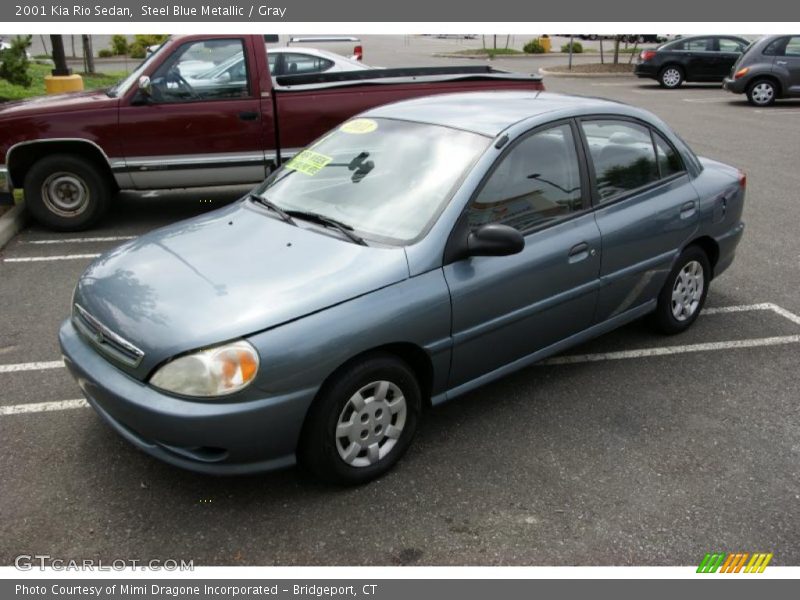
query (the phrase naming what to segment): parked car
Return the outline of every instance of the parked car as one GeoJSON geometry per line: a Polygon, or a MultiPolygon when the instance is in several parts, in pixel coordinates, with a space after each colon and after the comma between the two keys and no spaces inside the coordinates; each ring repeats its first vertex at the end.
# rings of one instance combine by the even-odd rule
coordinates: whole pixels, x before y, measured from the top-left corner
{"type": "Polygon", "coordinates": [[[374,108],[332,130],[268,177],[262,186],[232,205],[150,233],[99,257],[80,278],[74,293],[73,315],[59,329],[65,362],[92,406],[116,431],[145,452],[177,466],[208,473],[245,473],[287,466],[299,460],[320,477],[344,483],[366,482],[388,470],[409,447],[424,406],[438,404],[647,314],[663,333],[683,332],[699,317],[711,282],[729,267],[743,231],[744,174],[732,167],[699,157],[664,123],[651,113],[616,102],[535,92],[478,92],[418,98],[374,108]]]}
{"type": "Polygon", "coordinates": [[[749,102],[757,106],[767,106],[773,104],[777,98],[800,97],[800,35],[771,35],[759,39],[743,54],[731,70],[730,75],[724,80],[723,87],[733,93],[746,94],[749,102]]]}
{"type": "Polygon", "coordinates": [[[635,71],[636,77],[655,79],[665,88],[676,88],[685,82],[709,82],[722,81],[729,72],[732,66],[750,43],[747,39],[734,36],[713,35],[684,37],[665,44],[654,50],[643,50],[639,55],[635,71]]]}
{"type": "Polygon", "coordinates": [[[543,90],[540,75],[506,73],[486,66],[374,69],[272,76],[264,35],[189,35],[170,38],[121,83],[107,90],[44,97],[0,105],[0,194],[9,194],[12,187],[24,188],[27,210],[40,222],[53,229],[74,231],[89,228],[102,216],[117,189],[139,190],[258,183],[276,166],[336,124],[368,108],[401,99],[446,92],[498,89],[543,90]],[[200,60],[217,65],[239,53],[247,57],[239,72],[195,87],[183,72],[184,63],[200,60]]]}
{"type": "MultiPolygon", "coordinates": [[[[360,61],[322,50],[311,48],[291,47],[289,48],[268,48],[267,55],[270,72],[273,77],[284,75],[321,73],[326,72],[345,72],[374,68],[360,61]]],[[[233,82],[246,82],[247,72],[243,52],[235,52],[233,55],[216,63],[205,60],[181,60],[180,73],[193,87],[226,84],[233,82]]]]}

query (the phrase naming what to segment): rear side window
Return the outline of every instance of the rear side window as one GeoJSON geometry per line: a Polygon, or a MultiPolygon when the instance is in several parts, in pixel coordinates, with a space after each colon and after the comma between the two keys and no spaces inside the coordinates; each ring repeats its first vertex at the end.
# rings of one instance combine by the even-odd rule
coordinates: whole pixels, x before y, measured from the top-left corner
{"type": "Polygon", "coordinates": [[[583,198],[577,153],[571,127],[565,124],[532,134],[518,143],[503,157],[468,210],[468,223],[473,228],[489,223],[505,224],[524,232],[563,218],[583,209],[583,198]]]}
{"type": "Polygon", "coordinates": [[[687,39],[680,42],[671,49],[677,50],[692,51],[709,51],[713,50],[713,42],[712,38],[698,38],[696,39],[687,39]]]}
{"type": "Polygon", "coordinates": [[[326,71],[335,65],[333,61],[320,57],[306,54],[296,53],[284,53],[284,74],[292,75],[293,74],[303,74],[318,73],[326,71]]]}
{"type": "Polygon", "coordinates": [[[787,44],[787,38],[783,37],[772,41],[763,49],[763,54],[769,56],[783,55],[785,47],[787,44]]]}
{"type": "Polygon", "coordinates": [[[679,155],[675,150],[660,134],[653,132],[653,139],[655,144],[659,174],[662,179],[685,171],[684,165],[679,155]]]}
{"type": "Polygon", "coordinates": [[[785,56],[800,57],[800,36],[795,36],[790,38],[786,46],[784,54],[785,56]]]}
{"type": "Polygon", "coordinates": [[[591,158],[594,168],[597,188],[602,203],[629,191],[645,186],[659,180],[659,169],[654,148],[649,129],[636,123],[612,120],[582,121],[582,128],[586,137],[591,158]]]}

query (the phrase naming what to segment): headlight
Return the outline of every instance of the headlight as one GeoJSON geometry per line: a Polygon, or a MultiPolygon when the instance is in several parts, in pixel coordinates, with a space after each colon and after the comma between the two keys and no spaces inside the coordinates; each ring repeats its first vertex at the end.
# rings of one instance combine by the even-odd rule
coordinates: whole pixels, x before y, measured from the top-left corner
{"type": "Polygon", "coordinates": [[[243,340],[210,348],[180,357],[169,362],[157,370],[150,380],[150,384],[165,391],[188,396],[207,397],[221,396],[233,393],[242,389],[252,382],[258,370],[259,360],[257,352],[248,342],[243,340]]]}

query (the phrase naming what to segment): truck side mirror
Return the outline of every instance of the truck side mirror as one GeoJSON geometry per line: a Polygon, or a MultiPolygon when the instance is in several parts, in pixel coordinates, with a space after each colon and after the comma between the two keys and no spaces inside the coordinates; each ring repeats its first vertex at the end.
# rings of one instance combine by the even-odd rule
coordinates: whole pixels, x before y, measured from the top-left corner
{"type": "Polygon", "coordinates": [[[138,81],[138,90],[143,96],[150,97],[152,92],[152,87],[150,78],[147,76],[141,76],[138,81]]]}

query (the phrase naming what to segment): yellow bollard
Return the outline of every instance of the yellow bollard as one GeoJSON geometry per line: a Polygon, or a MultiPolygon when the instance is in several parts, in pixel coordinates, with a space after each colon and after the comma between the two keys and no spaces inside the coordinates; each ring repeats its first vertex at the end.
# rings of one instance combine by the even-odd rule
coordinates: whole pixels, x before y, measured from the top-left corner
{"type": "Polygon", "coordinates": [[[60,76],[49,75],[45,76],[45,86],[47,94],[57,94],[69,92],[81,91],[84,89],[82,76],[73,73],[72,75],[60,76]]]}

